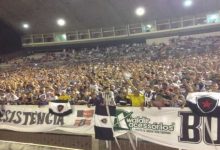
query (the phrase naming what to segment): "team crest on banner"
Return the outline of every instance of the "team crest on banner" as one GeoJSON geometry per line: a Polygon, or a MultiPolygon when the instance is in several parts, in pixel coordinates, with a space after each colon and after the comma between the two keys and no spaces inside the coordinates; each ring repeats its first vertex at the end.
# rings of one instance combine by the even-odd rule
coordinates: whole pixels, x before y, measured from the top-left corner
{"type": "Polygon", "coordinates": [[[53,100],[49,102],[49,112],[52,114],[60,116],[66,116],[72,113],[72,109],[70,103],[68,101],[58,100],[53,100]]]}
{"type": "Polygon", "coordinates": [[[217,107],[218,103],[219,100],[214,98],[210,96],[204,96],[200,97],[196,99],[197,101],[197,105],[200,110],[204,113],[210,113],[214,111],[215,111],[216,107],[217,107]]]}
{"type": "Polygon", "coordinates": [[[220,97],[220,93],[214,92],[196,92],[192,93],[189,93],[187,96],[186,101],[187,99],[187,104],[192,111],[193,112],[199,116],[206,116],[215,117],[219,117],[220,111],[220,106],[219,101],[220,97]]]}
{"type": "Polygon", "coordinates": [[[63,109],[65,107],[62,105],[58,105],[57,108],[60,113],[63,109]]]}
{"type": "Polygon", "coordinates": [[[101,119],[101,122],[105,124],[108,122],[106,118],[102,118],[104,119],[101,119]]]}

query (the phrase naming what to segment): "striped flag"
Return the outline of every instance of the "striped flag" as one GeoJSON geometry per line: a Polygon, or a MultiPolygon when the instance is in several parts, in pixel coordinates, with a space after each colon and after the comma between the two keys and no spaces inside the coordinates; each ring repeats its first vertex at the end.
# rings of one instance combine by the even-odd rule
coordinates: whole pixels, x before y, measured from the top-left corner
{"type": "Polygon", "coordinates": [[[60,116],[64,116],[68,115],[72,113],[72,109],[70,103],[68,101],[58,100],[53,100],[49,102],[49,113],[60,116]]]}
{"type": "Polygon", "coordinates": [[[186,99],[187,99],[187,104],[192,111],[193,112],[198,115],[201,116],[211,116],[215,117],[219,116],[220,112],[220,105],[219,101],[220,97],[220,93],[212,92],[197,92],[193,93],[189,93],[186,99]]]}
{"type": "Polygon", "coordinates": [[[108,105],[115,106],[116,104],[114,97],[114,93],[111,91],[107,92],[102,92],[102,97],[104,101],[104,105],[108,105]]]}
{"type": "Polygon", "coordinates": [[[94,115],[95,124],[94,128],[95,130],[95,137],[96,139],[105,140],[114,140],[114,135],[113,131],[114,121],[116,113],[116,107],[114,106],[105,106],[97,105],[95,109],[95,117],[94,115]]]}

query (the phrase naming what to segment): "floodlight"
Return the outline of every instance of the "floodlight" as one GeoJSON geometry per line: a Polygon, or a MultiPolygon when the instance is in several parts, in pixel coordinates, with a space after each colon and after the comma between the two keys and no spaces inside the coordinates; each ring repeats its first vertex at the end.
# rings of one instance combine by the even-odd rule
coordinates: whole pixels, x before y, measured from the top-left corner
{"type": "Polygon", "coordinates": [[[139,16],[143,16],[145,13],[145,8],[143,7],[138,7],[135,11],[136,15],[139,16]]]}
{"type": "Polygon", "coordinates": [[[29,28],[29,24],[25,23],[22,25],[24,29],[28,29],[29,28]]]}
{"type": "Polygon", "coordinates": [[[148,28],[152,28],[152,25],[148,24],[147,26],[148,28]]]}
{"type": "Polygon", "coordinates": [[[185,6],[183,7],[188,7],[192,6],[193,2],[192,0],[185,0],[183,4],[185,6]]]}
{"type": "Polygon", "coordinates": [[[67,22],[63,19],[59,19],[58,18],[57,23],[59,26],[64,26],[66,23],[67,22]]]}

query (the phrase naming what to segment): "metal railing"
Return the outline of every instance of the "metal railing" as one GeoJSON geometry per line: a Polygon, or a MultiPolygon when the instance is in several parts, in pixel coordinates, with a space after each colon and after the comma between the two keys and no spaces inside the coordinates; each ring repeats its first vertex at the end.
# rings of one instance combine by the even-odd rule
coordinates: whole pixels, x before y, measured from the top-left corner
{"type": "Polygon", "coordinates": [[[182,28],[199,25],[208,24],[207,19],[207,14],[202,14],[204,15],[191,16],[189,17],[175,18],[164,20],[156,20],[151,22],[134,24],[128,25],[111,27],[107,28],[92,29],[84,30],[74,31],[59,33],[36,34],[31,35],[27,35],[22,38],[22,42],[24,46],[27,45],[35,44],[42,43],[40,44],[53,43],[61,43],[68,42],[81,41],[95,39],[114,38],[123,36],[127,36],[128,37],[137,34],[152,32],[155,32],[165,30],[173,29],[182,28]]]}

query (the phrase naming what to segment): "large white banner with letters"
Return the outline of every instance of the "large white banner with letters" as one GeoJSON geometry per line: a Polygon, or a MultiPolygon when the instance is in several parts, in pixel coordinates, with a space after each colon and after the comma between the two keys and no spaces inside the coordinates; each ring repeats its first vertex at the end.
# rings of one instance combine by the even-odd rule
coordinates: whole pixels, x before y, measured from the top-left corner
{"type": "Polygon", "coordinates": [[[76,105],[72,106],[73,113],[67,116],[62,117],[50,114],[48,106],[44,106],[38,107],[39,106],[15,105],[8,105],[6,106],[5,107],[5,111],[4,115],[0,119],[0,129],[5,129],[24,132],[47,132],[56,130],[60,130],[72,133],[79,134],[94,134],[93,124],[94,124],[93,116],[94,112],[94,108],[89,108],[84,106],[80,106],[76,105]]]}
{"type": "Polygon", "coordinates": [[[220,118],[208,118],[207,120],[210,127],[212,135],[210,136],[206,126],[205,125],[205,118],[193,114],[190,109],[186,108],[185,109],[175,108],[163,108],[160,110],[156,108],[145,109],[145,111],[141,111],[140,108],[133,108],[118,108],[117,111],[116,122],[115,120],[116,125],[116,129],[120,131],[124,129],[130,130],[132,134],[141,139],[162,145],[172,147],[183,149],[192,150],[216,150],[212,142],[218,145],[216,149],[220,149],[220,118]]]}
{"type": "MultiPolygon", "coordinates": [[[[195,150],[216,150],[212,142],[216,144],[218,149],[220,150],[220,118],[208,118],[207,121],[211,130],[212,136],[210,136],[206,126],[205,125],[205,118],[194,115],[188,108],[181,109],[179,108],[163,108],[160,110],[156,108],[146,108],[141,112],[140,108],[128,107],[118,107],[117,109],[115,123],[115,135],[120,135],[121,133],[125,133],[129,131],[140,139],[163,145],[182,149],[195,150]]],[[[38,106],[14,106],[6,105],[4,116],[0,118],[0,129],[5,129],[24,132],[47,132],[64,131],[73,134],[77,134],[90,135],[94,134],[94,121],[93,117],[94,111],[94,107],[90,108],[86,106],[80,106],[76,105],[72,106],[73,113],[65,117],[61,117],[50,114],[49,115],[48,106],[43,106],[39,108],[38,106]]]]}

